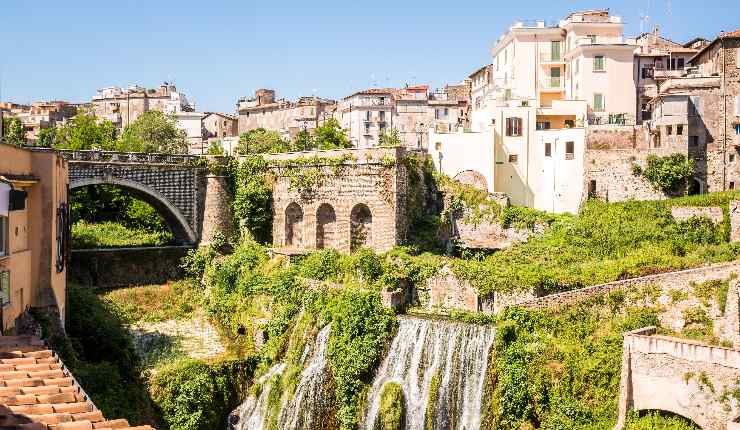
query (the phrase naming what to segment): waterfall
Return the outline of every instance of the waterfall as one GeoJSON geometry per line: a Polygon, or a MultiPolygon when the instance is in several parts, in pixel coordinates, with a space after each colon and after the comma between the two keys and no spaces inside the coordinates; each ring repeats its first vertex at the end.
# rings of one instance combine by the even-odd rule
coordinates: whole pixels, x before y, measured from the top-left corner
{"type": "MultiPolygon", "coordinates": [[[[292,396],[283,396],[278,416],[278,430],[306,430],[320,428],[324,428],[323,423],[333,419],[333,396],[326,352],[330,330],[330,326],[326,325],[318,334],[312,345],[308,344],[304,349],[300,361],[303,368],[301,372],[299,381],[292,396]]],[[[238,410],[239,419],[237,424],[232,427],[236,430],[266,430],[270,418],[267,413],[267,404],[272,388],[271,379],[277,375],[282,375],[286,367],[285,363],[281,363],[274,366],[264,375],[257,380],[262,388],[258,396],[251,396],[242,404],[238,410]]]]}
{"type": "Polygon", "coordinates": [[[327,324],[319,333],[316,338],[311,356],[302,373],[294,394],[289,400],[282,405],[279,417],[279,429],[284,430],[297,430],[322,428],[319,424],[324,418],[321,414],[331,413],[333,395],[326,389],[331,386],[330,376],[327,370],[328,362],[326,356],[326,351],[330,329],[327,324]]]}
{"type": "Polygon", "coordinates": [[[452,322],[403,317],[399,317],[400,325],[389,351],[378,370],[368,396],[363,429],[372,430],[379,415],[382,389],[387,382],[394,382],[400,385],[404,394],[406,413],[406,430],[425,430],[426,416],[434,378],[437,382],[436,399],[429,418],[434,429],[465,430],[478,430],[480,426],[482,401],[489,351],[493,343],[495,330],[490,327],[452,322]]]}

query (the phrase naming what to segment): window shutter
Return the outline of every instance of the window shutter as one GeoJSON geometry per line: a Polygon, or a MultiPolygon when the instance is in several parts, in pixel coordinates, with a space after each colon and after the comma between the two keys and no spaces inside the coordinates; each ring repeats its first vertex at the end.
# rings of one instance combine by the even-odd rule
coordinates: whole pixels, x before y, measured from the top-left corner
{"type": "Polygon", "coordinates": [[[512,134],[512,118],[507,118],[506,121],[506,134],[507,136],[511,136],[512,134]]]}

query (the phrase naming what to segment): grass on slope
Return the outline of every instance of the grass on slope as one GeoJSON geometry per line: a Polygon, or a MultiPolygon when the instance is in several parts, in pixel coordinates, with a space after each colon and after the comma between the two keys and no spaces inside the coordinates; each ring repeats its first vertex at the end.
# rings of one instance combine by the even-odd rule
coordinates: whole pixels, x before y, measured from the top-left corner
{"type": "Polygon", "coordinates": [[[150,231],[143,229],[128,228],[122,224],[115,222],[89,223],[79,221],[72,225],[71,237],[73,249],[106,248],[127,247],[164,245],[172,241],[173,237],[169,231],[150,231]]]}

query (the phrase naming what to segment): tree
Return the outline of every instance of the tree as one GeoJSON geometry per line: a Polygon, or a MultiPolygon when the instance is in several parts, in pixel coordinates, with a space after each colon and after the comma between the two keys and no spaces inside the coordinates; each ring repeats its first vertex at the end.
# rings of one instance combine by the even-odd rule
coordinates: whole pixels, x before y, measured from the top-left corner
{"type": "Polygon", "coordinates": [[[331,149],[340,149],[353,147],[345,132],[341,127],[338,121],[334,118],[330,118],[321,125],[314,130],[314,147],[310,149],[318,149],[322,150],[331,149]]]}
{"type": "Polygon", "coordinates": [[[18,118],[11,118],[5,119],[4,117],[3,122],[3,130],[4,136],[7,142],[11,144],[18,145],[23,145],[25,142],[25,132],[23,126],[21,122],[18,118]]]}
{"type": "Polygon", "coordinates": [[[176,121],[173,115],[166,115],[160,111],[149,111],[144,113],[124,129],[123,133],[116,146],[116,150],[130,152],[184,153],[188,151],[188,144],[185,132],[177,127],[176,121]]]}
{"type": "Polygon", "coordinates": [[[239,154],[243,155],[265,153],[278,153],[291,151],[293,148],[290,142],[284,139],[277,131],[271,130],[267,130],[263,128],[257,128],[243,133],[240,137],[239,143],[235,151],[239,154]]]}
{"type": "Polygon", "coordinates": [[[402,144],[399,131],[395,128],[392,128],[389,133],[382,132],[379,136],[379,142],[380,146],[401,146],[402,144]]]}
{"type": "Polygon", "coordinates": [[[294,140],[293,145],[296,151],[304,151],[313,149],[315,145],[314,139],[310,132],[304,129],[300,130],[294,140]]]}
{"type": "Polygon", "coordinates": [[[224,155],[224,149],[222,144],[220,140],[216,140],[211,142],[206,153],[208,155],[224,155]]]}
{"type": "Polygon", "coordinates": [[[55,125],[50,127],[41,129],[38,135],[37,139],[36,146],[49,148],[54,146],[55,142],[56,134],[56,129],[55,125]]]}
{"type": "Polygon", "coordinates": [[[64,125],[56,130],[54,147],[59,149],[88,150],[94,149],[101,150],[116,150],[116,132],[115,127],[112,122],[105,120],[100,121],[89,111],[82,111],[64,125]]]}
{"type": "Polygon", "coordinates": [[[667,194],[678,192],[683,186],[688,193],[688,181],[694,176],[695,166],[694,160],[681,153],[676,153],[662,157],[650,154],[647,158],[647,166],[641,174],[656,188],[667,194]]]}

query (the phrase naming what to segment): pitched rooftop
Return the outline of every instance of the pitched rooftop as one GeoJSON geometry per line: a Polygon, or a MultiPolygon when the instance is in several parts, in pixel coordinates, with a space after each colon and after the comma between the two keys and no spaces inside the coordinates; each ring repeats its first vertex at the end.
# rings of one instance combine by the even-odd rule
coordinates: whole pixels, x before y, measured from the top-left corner
{"type": "Polygon", "coordinates": [[[0,429],[9,430],[154,430],[149,425],[132,427],[125,419],[107,420],[90,400],[68,370],[54,353],[46,347],[40,339],[28,336],[0,336],[0,429]]]}

